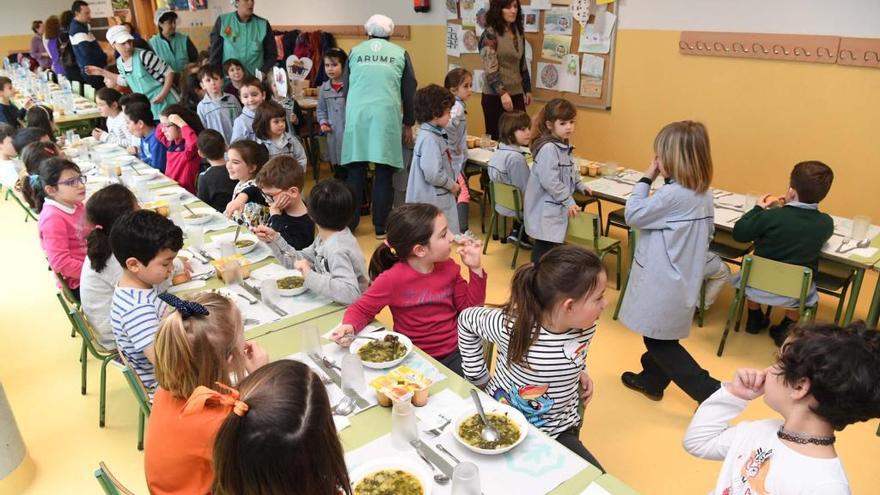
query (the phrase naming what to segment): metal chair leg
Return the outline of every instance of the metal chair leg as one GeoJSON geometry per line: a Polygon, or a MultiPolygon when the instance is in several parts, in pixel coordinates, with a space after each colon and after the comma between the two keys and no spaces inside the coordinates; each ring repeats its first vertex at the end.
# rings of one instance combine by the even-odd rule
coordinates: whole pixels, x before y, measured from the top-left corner
{"type": "MultiPolygon", "coordinates": [[[[511,264],[511,269],[515,269],[519,251],[520,251],[521,244],[524,233],[524,224],[522,224],[518,230],[517,238],[513,258],[511,264]]],[[[505,233],[506,231],[506,218],[505,220],[505,233]]]]}
{"type": "Polygon", "coordinates": [[[482,254],[486,255],[489,242],[493,234],[493,230],[497,232],[497,213],[493,210],[489,225],[489,230],[486,234],[485,240],[483,246],[482,254]]]}
{"type": "Polygon", "coordinates": [[[107,365],[115,358],[112,356],[107,356],[102,360],[100,378],[99,407],[99,427],[103,428],[105,425],[106,403],[106,375],[107,365]]]}
{"type": "Polygon", "coordinates": [[[741,299],[744,299],[744,294],[740,294],[745,291],[741,289],[737,289],[734,299],[729,309],[727,318],[722,336],[716,355],[721,358],[729,332],[731,324],[740,305],[741,299]]]}
{"type": "Polygon", "coordinates": [[[80,359],[81,361],[81,394],[86,396],[87,386],[87,350],[85,340],[84,340],[81,347],[80,359]]]}
{"type": "Polygon", "coordinates": [[[138,439],[137,448],[140,452],[144,450],[144,441],[145,419],[145,415],[143,411],[139,408],[138,413],[138,439]]]}

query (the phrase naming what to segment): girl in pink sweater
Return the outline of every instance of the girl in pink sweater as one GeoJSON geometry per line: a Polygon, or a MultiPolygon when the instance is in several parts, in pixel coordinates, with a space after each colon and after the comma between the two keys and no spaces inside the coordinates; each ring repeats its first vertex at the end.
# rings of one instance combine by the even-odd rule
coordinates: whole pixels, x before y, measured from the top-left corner
{"type": "Polygon", "coordinates": [[[45,252],[52,270],[63,277],[68,286],[78,296],[79,278],[86,254],[85,229],[83,220],[86,177],[82,175],[78,166],[68,159],[55,157],[45,160],[39,167],[39,173],[29,177],[23,192],[29,195],[39,215],[38,227],[41,245],[45,252]]]}
{"type": "Polygon", "coordinates": [[[196,190],[196,182],[201,162],[197,146],[198,134],[203,129],[199,118],[180,104],[168,105],[161,113],[159,127],[156,133],[158,141],[167,148],[165,175],[174,180],[182,187],[195,195],[196,190]]]}
{"type": "Polygon", "coordinates": [[[392,210],[387,223],[387,240],[377,248],[371,259],[369,269],[373,284],[345,312],[342,325],[333,331],[331,338],[343,347],[350,344],[352,334],[359,332],[386,306],[390,307],[394,322],[394,329],[408,336],[414,344],[461,376],[461,357],[458,350],[457,319],[459,313],[469,307],[482,305],[485,301],[486,275],[481,266],[480,241],[466,240],[457,250],[462,262],[469,268],[469,282],[463,279],[459,265],[450,258],[453,235],[448,230],[447,220],[436,206],[420,203],[409,203],[392,210]]]}

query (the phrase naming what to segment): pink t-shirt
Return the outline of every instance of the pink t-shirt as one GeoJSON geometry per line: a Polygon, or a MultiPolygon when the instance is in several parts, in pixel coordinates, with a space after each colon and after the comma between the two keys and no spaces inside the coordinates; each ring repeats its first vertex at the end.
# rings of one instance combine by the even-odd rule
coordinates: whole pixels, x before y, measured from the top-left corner
{"type": "Polygon", "coordinates": [[[415,270],[405,261],[399,262],[376,278],[366,292],[347,309],[344,315],[343,323],[352,325],[356,331],[362,330],[386,306],[390,307],[394,323],[394,329],[410,337],[414,344],[433,357],[441,360],[457,349],[457,319],[459,312],[469,307],[482,305],[485,301],[487,273],[480,277],[470,272],[468,282],[461,276],[459,264],[450,259],[436,264],[432,273],[423,274],[415,270]]]}
{"type": "Polygon", "coordinates": [[[46,199],[39,217],[38,226],[41,245],[48,259],[51,269],[63,277],[71,289],[78,289],[80,276],[87,249],[85,238],[88,233],[84,224],[84,207],[82,203],[78,203],[73,209],[50,199],[46,199]]]}

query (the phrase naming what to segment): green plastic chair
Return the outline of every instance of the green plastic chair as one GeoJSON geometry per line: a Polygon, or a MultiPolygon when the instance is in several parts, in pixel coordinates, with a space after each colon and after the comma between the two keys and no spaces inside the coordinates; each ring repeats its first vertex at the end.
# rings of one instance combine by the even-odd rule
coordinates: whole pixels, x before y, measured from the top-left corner
{"type": "Polygon", "coordinates": [[[73,92],[78,95],[82,95],[82,83],[79,81],[70,81],[71,83],[71,87],[73,92]]]}
{"type": "Polygon", "coordinates": [[[519,222],[521,227],[518,230],[518,235],[511,264],[511,268],[515,268],[520,248],[520,244],[524,234],[524,213],[521,199],[522,195],[520,190],[514,186],[495,182],[489,182],[491,205],[492,212],[489,223],[489,229],[486,235],[483,245],[483,254],[486,254],[489,242],[493,235],[497,235],[500,237],[505,234],[499,231],[499,216],[503,221],[503,232],[506,232],[507,217],[499,215],[495,209],[496,205],[505,207],[515,212],[515,219],[519,222]]]}
{"type": "Polygon", "coordinates": [[[617,265],[616,282],[617,289],[621,290],[621,279],[622,261],[621,246],[620,241],[607,237],[601,235],[599,216],[595,214],[586,212],[581,213],[568,219],[568,228],[566,236],[566,240],[571,243],[580,245],[595,252],[602,259],[608,254],[612,254],[616,256],[617,265]]]}
{"type": "Polygon", "coordinates": [[[847,293],[854,277],[857,271],[854,267],[830,260],[820,259],[819,261],[818,270],[815,274],[815,282],[819,293],[829,295],[838,299],[838,303],[834,319],[835,323],[840,324],[847,293]]]}
{"type": "Polygon", "coordinates": [[[602,487],[606,491],[612,495],[639,495],[639,493],[614,476],[609,474],[603,474],[593,482],[602,487]]]}
{"type": "Polygon", "coordinates": [[[106,349],[98,341],[96,332],[85,316],[81,311],[73,311],[72,315],[76,329],[82,339],[81,356],[81,394],[86,395],[87,371],[87,353],[90,354],[101,362],[99,402],[99,426],[104,428],[105,424],[106,398],[106,373],[107,365],[119,356],[118,351],[106,349]]]}
{"type": "Polygon", "coordinates": [[[800,300],[798,310],[801,321],[810,319],[814,316],[815,308],[806,306],[806,300],[812,280],[813,273],[810,268],[772,260],[753,255],[747,255],[744,259],[740,286],[737,290],[733,301],[730,307],[721,340],[717,352],[717,357],[722,355],[732,322],[736,318],[734,329],[738,333],[746,300],[745,288],[749,287],[800,300]]]}
{"type": "Polygon", "coordinates": [[[94,87],[89,84],[84,84],[83,89],[83,96],[90,101],[94,102],[95,100],[95,95],[96,91],[94,87]]]}
{"type": "Polygon", "coordinates": [[[151,404],[148,391],[142,381],[126,360],[123,354],[119,354],[124,364],[123,375],[138,404],[139,408],[138,439],[137,448],[142,451],[144,447],[144,434],[146,418],[150,417],[151,409],[151,404]]]}
{"type": "Polygon", "coordinates": [[[60,287],[61,287],[60,292],[56,293],[58,300],[66,314],[71,325],[71,338],[75,337],[77,332],[76,323],[73,318],[72,313],[80,310],[80,302],[76,297],[64,278],[56,272],[53,272],[60,287]]]}
{"type": "MultiPolygon", "coordinates": [[[[628,231],[628,243],[629,265],[631,271],[637,241],[639,237],[639,230],[630,228],[628,231]]],[[[699,327],[703,327],[705,311],[705,280],[701,286],[699,305],[697,309],[697,322],[699,327]]],[[[623,281],[623,285],[619,292],[619,295],[612,318],[617,321],[624,296],[626,292],[630,272],[628,270],[626,276],[623,281]]]]}
{"type": "Polygon", "coordinates": [[[106,495],[134,495],[134,493],[121,484],[109,470],[105,463],[102,460],[99,464],[99,468],[93,474],[106,495]]]}
{"type": "Polygon", "coordinates": [[[35,211],[31,209],[17,193],[11,188],[6,188],[5,200],[8,200],[11,196],[18,206],[24,211],[25,215],[25,222],[29,222],[27,221],[30,220],[38,221],[38,217],[35,211]]]}

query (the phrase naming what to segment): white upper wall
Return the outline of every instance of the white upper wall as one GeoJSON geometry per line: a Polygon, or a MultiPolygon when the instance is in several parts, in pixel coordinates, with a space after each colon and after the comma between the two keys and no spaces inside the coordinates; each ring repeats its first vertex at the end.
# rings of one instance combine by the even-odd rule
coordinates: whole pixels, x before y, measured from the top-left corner
{"type": "Polygon", "coordinates": [[[880,37],[880,0],[843,0],[832,2],[823,0],[620,0],[620,27],[626,29],[714,31],[836,35],[859,37],[880,37]]]}
{"type": "Polygon", "coordinates": [[[39,19],[44,20],[51,15],[59,15],[65,10],[69,9],[74,0],[0,0],[0,32],[0,36],[25,35],[33,33],[30,29],[32,21],[39,19]]]}

